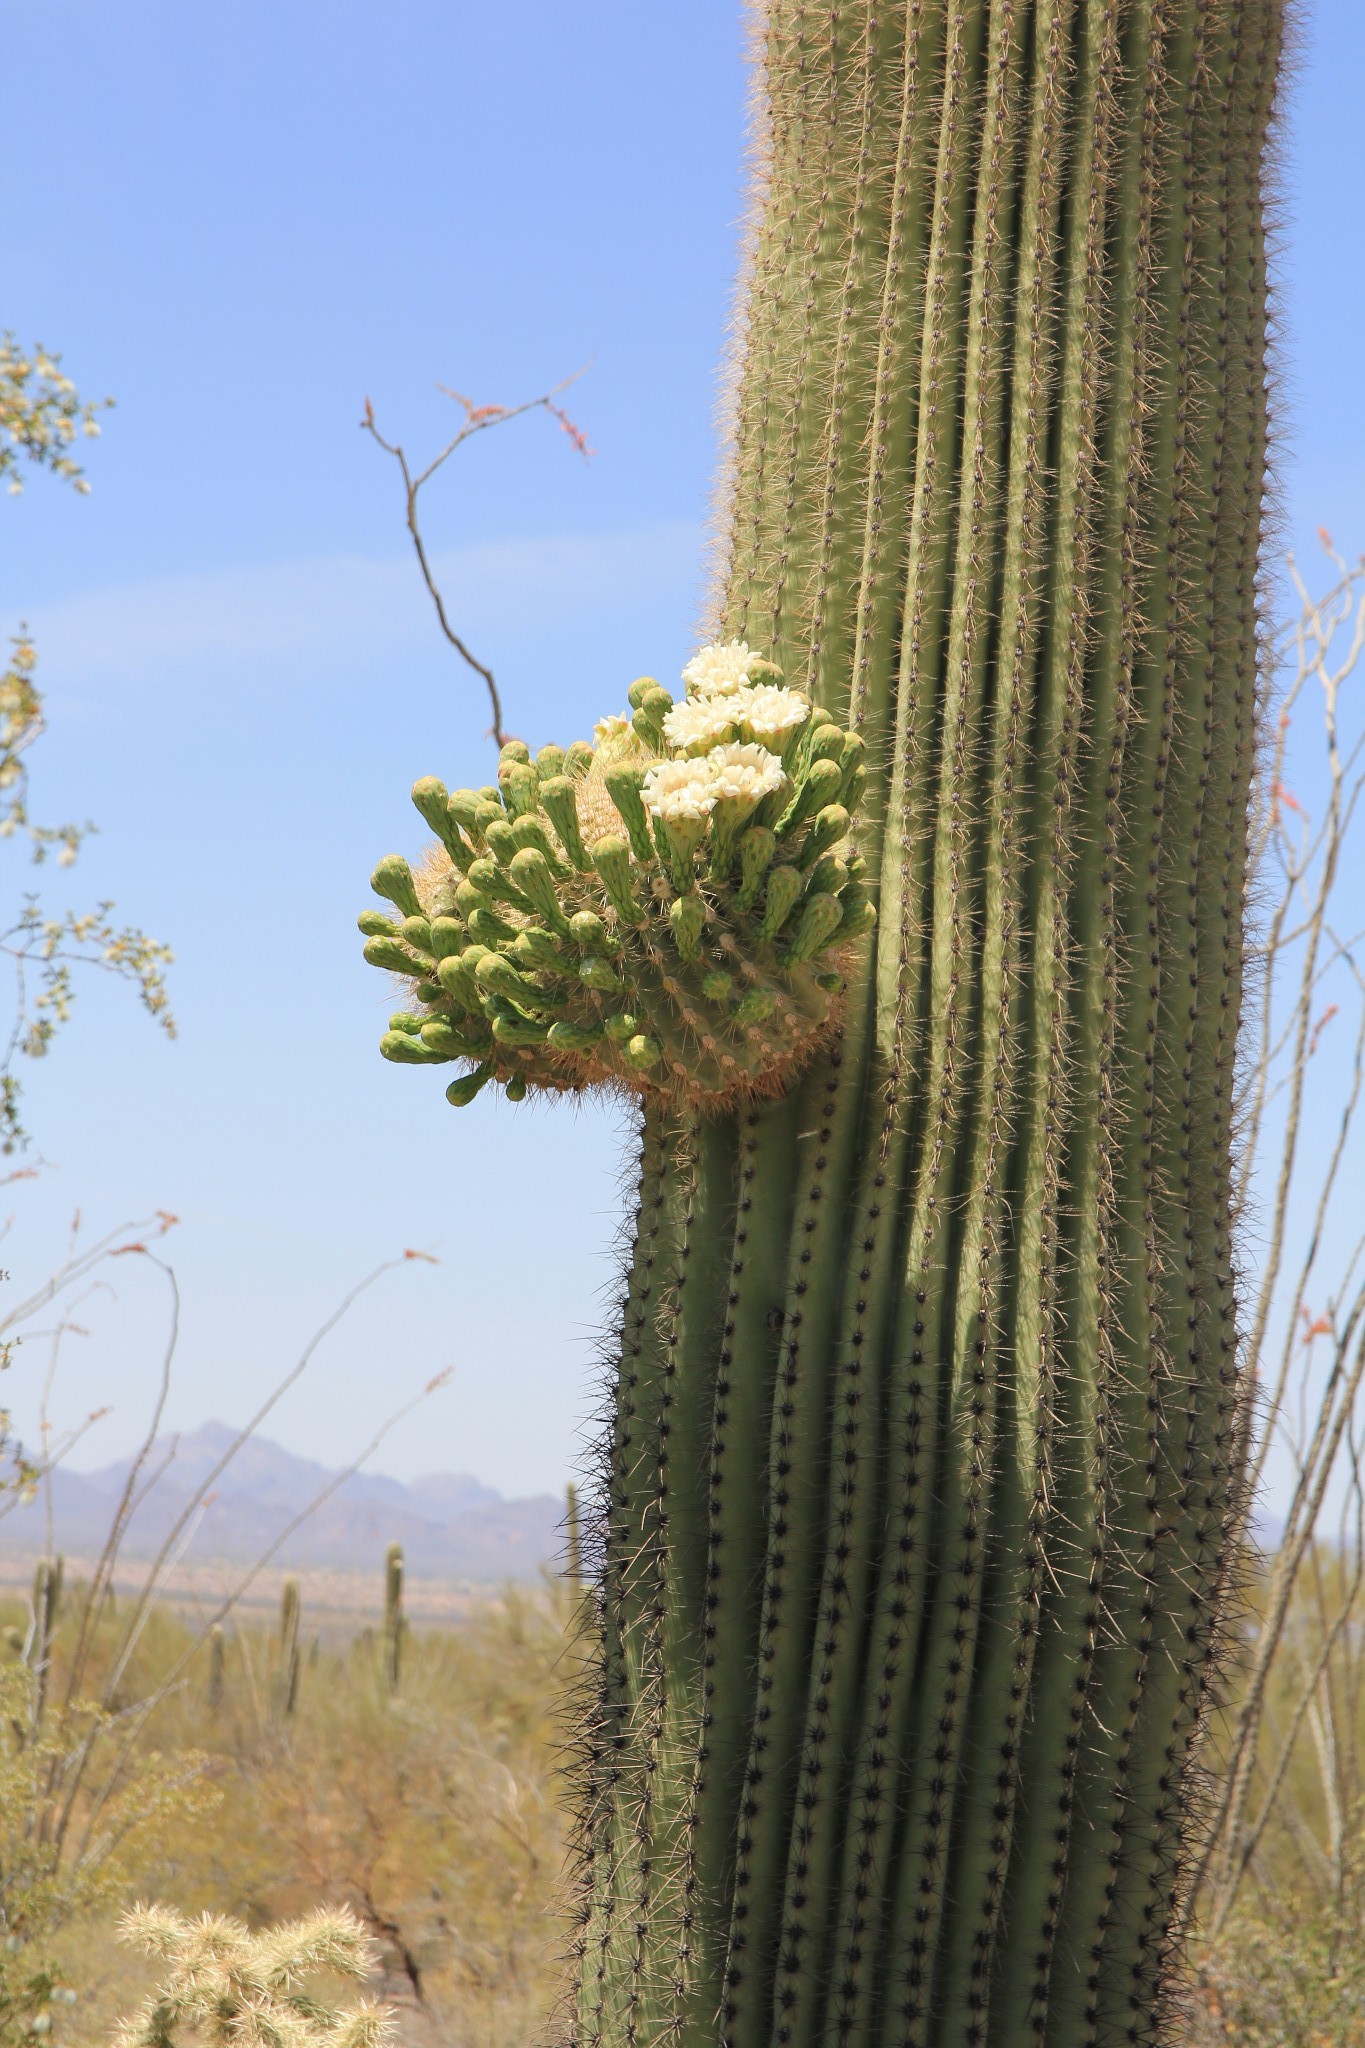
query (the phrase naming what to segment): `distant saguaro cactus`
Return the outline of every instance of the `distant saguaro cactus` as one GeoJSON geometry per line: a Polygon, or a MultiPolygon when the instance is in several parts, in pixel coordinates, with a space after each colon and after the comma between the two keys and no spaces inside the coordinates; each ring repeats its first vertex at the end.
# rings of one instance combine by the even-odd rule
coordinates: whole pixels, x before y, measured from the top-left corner
{"type": "Polygon", "coordinates": [[[295,1710],[299,1685],[301,1604],[299,1582],[293,1576],[285,1578],[281,1591],[276,1679],[277,1710],[281,1717],[290,1717],[295,1710]]]}
{"type": "Polygon", "coordinates": [[[1263,165],[1283,28],[1276,0],[769,0],[716,642],[687,666],[684,703],[642,679],[593,747],[504,748],[496,787],[413,792],[444,849],[416,873],[392,858],[374,876],[402,922],[366,919],[370,957],[414,986],[382,1049],[411,1066],[478,1060],[448,1095],[605,1085],[642,1101],[638,1226],[625,1292],[603,1505],[599,1695],[584,1736],[578,2042],[604,2048],[1112,2048],[1157,2037],[1179,1984],[1175,1915],[1191,1867],[1193,1763],[1227,1604],[1241,1471],[1232,1127],[1259,651],[1257,593],[1266,439],[1263,165]]]}
{"type": "Polygon", "coordinates": [[[216,1716],[221,1712],[225,1694],[225,1664],[226,1642],[224,1628],[216,1622],[209,1631],[209,1669],[207,1687],[207,1705],[210,1715],[216,1716]]]}
{"type": "Polygon", "coordinates": [[[28,1649],[28,1662],[34,1674],[34,1722],[40,1722],[45,1712],[51,1656],[64,1575],[64,1558],[59,1557],[41,1560],[36,1567],[32,1595],[33,1620],[28,1649]]]}
{"type": "Polygon", "coordinates": [[[583,1586],[583,1563],[581,1513],[577,1486],[570,1481],[566,1488],[566,1512],[565,1516],[566,1542],[565,1578],[571,1595],[575,1600],[580,1596],[583,1586]]]}
{"type": "Polygon", "coordinates": [[[402,1545],[394,1541],[386,1552],[383,1646],[383,1676],[386,1689],[391,1696],[400,1689],[403,1636],[405,1627],[403,1605],[405,1563],[402,1545]]]}

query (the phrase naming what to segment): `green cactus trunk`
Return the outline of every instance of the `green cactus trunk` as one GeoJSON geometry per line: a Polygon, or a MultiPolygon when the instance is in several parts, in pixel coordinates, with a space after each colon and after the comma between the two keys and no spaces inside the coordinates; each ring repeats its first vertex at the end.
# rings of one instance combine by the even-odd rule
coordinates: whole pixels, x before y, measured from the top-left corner
{"type": "Polygon", "coordinates": [[[1277,0],[773,0],[763,20],[758,192],[741,333],[718,632],[745,638],[869,744],[861,849],[879,880],[879,920],[836,1041],[782,1100],[689,1120],[647,1108],[604,1493],[599,1690],[584,1742],[578,2039],[584,2048],[639,2048],[667,2037],[734,2048],[1027,2048],[1154,2039],[1180,1982],[1172,1935],[1193,1829],[1194,1747],[1209,1700],[1229,1573],[1237,1394],[1232,1138],[1248,802],[1258,685],[1257,583],[1266,441],[1263,169],[1283,28],[1277,0]]]}

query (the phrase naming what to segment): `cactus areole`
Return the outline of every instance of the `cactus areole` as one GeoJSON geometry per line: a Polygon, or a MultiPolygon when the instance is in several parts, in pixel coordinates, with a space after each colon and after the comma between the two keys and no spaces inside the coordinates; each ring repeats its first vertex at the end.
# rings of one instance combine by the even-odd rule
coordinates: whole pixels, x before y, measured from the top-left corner
{"type": "Polygon", "coordinates": [[[677,698],[646,680],[590,746],[505,751],[496,788],[414,793],[440,844],[423,867],[383,862],[376,883],[400,917],[366,916],[369,956],[415,986],[383,1049],[400,1061],[456,1063],[452,1096],[611,1084],[640,1099],[640,1182],[599,1508],[597,1676],[581,1740],[576,2040],[584,2048],[727,2043],[729,2048],[1065,2048],[1156,2039],[1179,2020],[1179,1928],[1196,1821],[1195,1774],[1233,1563],[1239,1400],[1232,1124],[1260,641],[1257,596],[1266,443],[1264,165],[1283,32],[1280,0],[774,0],[757,22],[756,187],[742,303],[714,636],[677,698]]]}

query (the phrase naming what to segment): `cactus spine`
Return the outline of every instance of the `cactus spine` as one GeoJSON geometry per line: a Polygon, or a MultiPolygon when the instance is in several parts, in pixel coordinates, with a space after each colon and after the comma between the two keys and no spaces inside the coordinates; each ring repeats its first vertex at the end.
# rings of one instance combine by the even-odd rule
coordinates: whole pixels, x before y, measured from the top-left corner
{"type": "Polygon", "coordinates": [[[401,1545],[396,1542],[390,1544],[386,1553],[383,1646],[383,1678],[386,1691],[391,1696],[398,1694],[400,1686],[403,1637],[405,1629],[403,1610],[404,1570],[404,1553],[401,1545]]]}
{"type": "Polygon", "coordinates": [[[599,1699],[584,1742],[579,2032],[585,2048],[680,2039],[735,2048],[1076,2048],[1155,2038],[1179,1977],[1169,1931],[1189,1856],[1192,1750],[1207,1703],[1227,1578],[1237,1372],[1231,1124],[1258,648],[1256,590],[1265,447],[1263,161],[1283,25],[1278,0],[771,1],[764,18],[760,186],[743,324],[718,632],[752,639],[819,708],[866,740],[870,775],[858,848],[879,888],[879,920],[834,1041],[781,1100],[708,1119],[647,1102],[605,1492],[599,1699]]]}

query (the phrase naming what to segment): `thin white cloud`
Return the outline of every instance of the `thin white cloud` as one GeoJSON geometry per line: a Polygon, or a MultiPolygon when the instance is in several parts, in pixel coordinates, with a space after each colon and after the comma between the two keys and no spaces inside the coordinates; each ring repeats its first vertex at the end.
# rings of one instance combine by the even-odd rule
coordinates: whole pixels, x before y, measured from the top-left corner
{"type": "MultiPolygon", "coordinates": [[[[409,555],[382,559],[331,555],[280,563],[193,572],[85,591],[28,614],[46,669],[108,678],[149,679],[171,668],[184,675],[200,666],[278,660],[279,656],[342,652],[353,656],[429,643],[435,625],[416,564],[409,555]]],[[[520,630],[537,630],[625,595],[632,605],[691,591],[699,558],[700,529],[680,520],[623,533],[581,537],[560,535],[483,543],[437,555],[433,566],[452,615],[475,631],[481,622],[514,617],[520,630]]]]}

